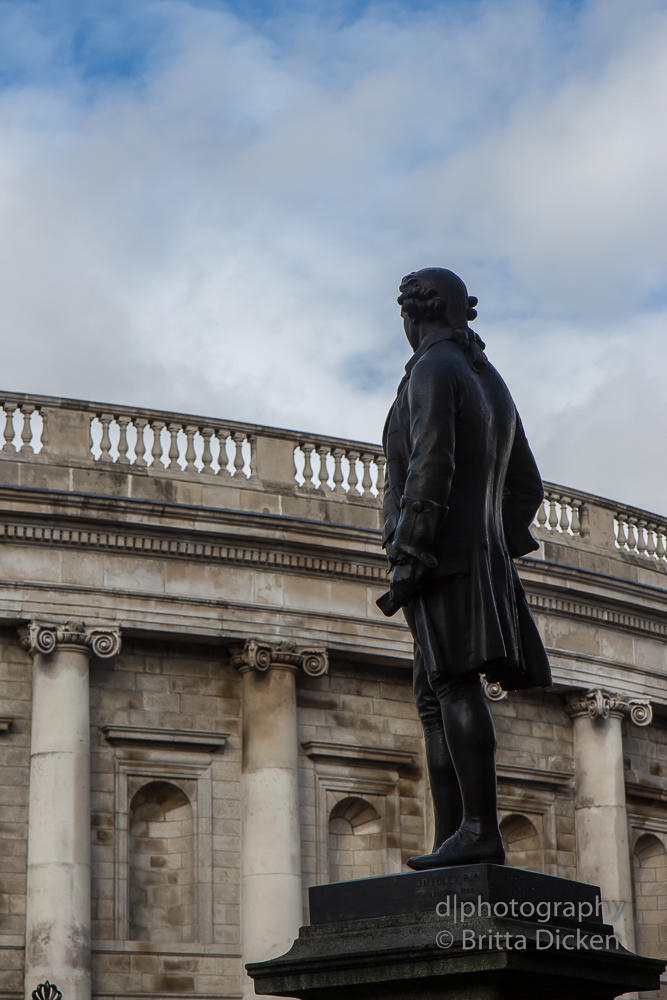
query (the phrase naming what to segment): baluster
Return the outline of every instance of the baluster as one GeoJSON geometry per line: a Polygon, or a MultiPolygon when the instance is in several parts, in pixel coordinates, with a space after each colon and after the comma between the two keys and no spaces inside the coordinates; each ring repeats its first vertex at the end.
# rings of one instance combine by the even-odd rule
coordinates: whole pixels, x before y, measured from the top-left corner
{"type": "Polygon", "coordinates": [[[157,420],[153,420],[151,423],[154,437],[152,451],[153,462],[151,468],[158,472],[165,472],[165,466],[162,460],[163,450],[161,432],[165,425],[163,421],[157,420]]]}
{"type": "Polygon", "coordinates": [[[42,446],[41,450],[44,454],[48,453],[48,410],[44,409],[39,409],[38,411],[42,420],[42,429],[40,437],[41,445],[42,446]]]}
{"type": "Polygon", "coordinates": [[[656,547],[655,534],[659,530],[656,524],[647,524],[647,546],[646,553],[648,558],[654,558],[656,553],[656,547]]]}
{"type": "Polygon", "coordinates": [[[127,430],[130,420],[127,416],[120,416],[115,419],[119,427],[119,436],[118,449],[119,455],[117,460],[118,464],[131,464],[127,453],[128,447],[127,430]]]}
{"type": "Polygon", "coordinates": [[[320,460],[320,466],[318,475],[319,481],[319,489],[325,492],[331,491],[328,484],[329,476],[326,459],[329,452],[328,446],[321,446],[316,450],[320,460]]]}
{"type": "Polygon", "coordinates": [[[339,493],[344,492],[343,487],[344,477],[342,469],[342,459],[344,455],[344,450],[340,448],[336,448],[332,452],[335,464],[333,476],[333,491],[339,493]]]}
{"type": "Polygon", "coordinates": [[[113,419],[113,414],[103,414],[98,417],[102,425],[102,437],[100,443],[101,454],[100,455],[100,461],[108,463],[113,461],[111,454],[111,442],[109,432],[110,425],[113,419]]]}
{"type": "Polygon", "coordinates": [[[362,488],[362,498],[372,498],[372,494],[371,490],[372,484],[372,479],[370,471],[370,466],[373,456],[367,452],[361,455],[361,460],[363,465],[362,488]]]}
{"type": "Polygon", "coordinates": [[[249,463],[249,481],[255,485],[261,485],[257,472],[257,440],[255,435],[251,434],[245,438],[248,442],[250,450],[249,463]]]}
{"type": "Polygon", "coordinates": [[[304,479],[303,488],[309,489],[313,489],[314,486],[313,479],[314,474],[311,461],[314,446],[312,442],[305,442],[299,445],[304,455],[304,462],[303,475],[304,479]]]}
{"type": "Polygon", "coordinates": [[[556,509],[556,502],[554,496],[549,496],[549,513],[548,524],[549,530],[554,531],[557,529],[558,523],[558,515],[556,509]]]}
{"type": "Polygon", "coordinates": [[[628,531],[628,550],[635,553],[637,545],[636,536],[636,518],[628,517],[626,522],[628,531]]]}
{"type": "Polygon", "coordinates": [[[571,517],[571,527],[573,535],[579,535],[581,527],[580,514],[580,505],[573,503],[571,507],[572,514],[571,517]]]}
{"type": "Polygon", "coordinates": [[[228,467],[229,458],[226,447],[226,443],[229,433],[226,429],[218,428],[216,435],[220,443],[219,464],[220,468],[218,474],[220,476],[227,479],[231,478],[231,474],[228,467]]]}
{"type": "Polygon", "coordinates": [[[353,451],[348,451],[347,455],[349,463],[348,484],[349,487],[347,495],[347,499],[358,498],[359,496],[359,492],[357,488],[358,478],[356,468],[356,463],[360,453],[353,451]]]}
{"type": "Polygon", "coordinates": [[[646,555],[646,547],[647,549],[644,530],[646,526],[646,522],[643,520],[637,520],[637,551],[639,555],[646,555]]]}
{"type": "Polygon", "coordinates": [[[185,470],[191,472],[198,472],[195,464],[196,458],[196,453],[194,445],[194,437],[198,430],[197,426],[191,425],[186,425],[185,429],[186,439],[185,470]]]}
{"type": "Polygon", "coordinates": [[[4,429],[0,430],[0,451],[2,451],[7,443],[7,439],[5,433],[9,427],[10,421],[9,414],[7,410],[7,404],[3,402],[3,410],[5,413],[6,420],[5,421],[4,429]]]}
{"type": "Polygon", "coordinates": [[[536,517],[537,523],[540,528],[545,528],[547,521],[547,508],[548,502],[546,498],[544,498],[541,503],[538,509],[536,517]]]}
{"type": "Polygon", "coordinates": [[[93,433],[93,430],[95,426],[95,421],[99,422],[99,417],[95,413],[90,419],[89,424],[90,444],[89,453],[93,456],[93,460],[97,461],[98,459],[94,456],[95,441],[93,433]]]}
{"type": "Polygon", "coordinates": [[[561,497],[560,503],[561,507],[560,520],[559,524],[562,532],[567,533],[570,526],[569,509],[571,502],[570,498],[566,497],[561,497]]]}
{"type": "Polygon", "coordinates": [[[168,452],[169,462],[169,471],[173,473],[180,470],[178,459],[179,460],[178,434],[181,427],[180,423],[172,422],[167,427],[170,437],[170,444],[168,452]]]}
{"type": "Polygon", "coordinates": [[[31,415],[35,408],[30,404],[24,404],[21,408],[24,420],[21,435],[21,439],[22,443],[21,450],[27,452],[31,444],[33,435],[31,421],[31,415]]]}
{"type": "Polygon", "coordinates": [[[664,560],[667,555],[665,533],[665,529],[658,527],[657,530],[657,548],[656,555],[659,560],[664,560]]]}
{"type": "Polygon", "coordinates": [[[586,504],[582,504],[580,508],[580,534],[583,538],[590,534],[589,509],[586,504]]]}
{"type": "Polygon", "coordinates": [[[378,492],[378,499],[381,503],[383,499],[385,477],[384,479],[385,463],[385,458],[383,454],[376,457],[377,475],[377,481],[376,485],[378,492]]]}
{"type": "MultiPolygon", "coordinates": [[[[13,419],[14,412],[17,408],[17,405],[13,403],[4,403],[4,409],[6,413],[6,424],[5,429],[6,443],[13,446],[15,435],[15,429],[13,419]]],[[[15,446],[14,449],[16,451],[15,446]]]]}
{"type": "Polygon", "coordinates": [[[618,532],[617,530],[617,544],[620,549],[626,548],[628,540],[628,535],[626,525],[620,514],[617,517],[618,532]]]}
{"type": "Polygon", "coordinates": [[[146,440],[144,432],[148,422],[144,417],[138,417],[133,420],[137,435],[135,447],[135,451],[136,459],[135,466],[141,468],[145,468],[149,465],[148,460],[150,453],[146,440]]]}
{"type": "Polygon", "coordinates": [[[234,473],[235,477],[242,475],[245,462],[243,457],[242,446],[245,436],[244,432],[236,431],[232,436],[236,449],[233,463],[235,471],[234,473]]]}
{"type": "Polygon", "coordinates": [[[212,464],[213,460],[213,457],[211,449],[211,440],[215,433],[213,428],[208,426],[201,429],[201,433],[203,440],[203,444],[202,461],[203,465],[202,472],[206,474],[213,474],[212,464]]]}

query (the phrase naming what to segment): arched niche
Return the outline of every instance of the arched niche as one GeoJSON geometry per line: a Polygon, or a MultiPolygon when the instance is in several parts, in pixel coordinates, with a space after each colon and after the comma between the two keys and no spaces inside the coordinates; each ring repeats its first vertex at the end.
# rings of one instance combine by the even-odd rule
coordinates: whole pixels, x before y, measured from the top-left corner
{"type": "Polygon", "coordinates": [[[348,796],[338,801],[330,812],[328,832],[329,868],[329,880],[333,882],[386,874],[386,840],[383,819],[373,805],[364,798],[356,796],[348,796]]]}
{"type": "Polygon", "coordinates": [[[662,958],[667,951],[667,911],[662,906],[667,895],[667,852],[660,838],[653,834],[642,834],[635,843],[633,857],[636,927],[636,949],[638,953],[651,957],[662,958]]]}
{"type": "Polygon", "coordinates": [[[517,868],[539,872],[542,872],[542,847],[538,831],[532,821],[524,815],[518,814],[511,814],[503,819],[500,824],[500,829],[506,853],[506,865],[517,868]]]}
{"type": "Polygon", "coordinates": [[[194,942],[197,938],[197,893],[194,825],[192,805],[184,791],[169,781],[155,780],[142,786],[131,799],[129,825],[129,939],[156,942],[194,942]]]}

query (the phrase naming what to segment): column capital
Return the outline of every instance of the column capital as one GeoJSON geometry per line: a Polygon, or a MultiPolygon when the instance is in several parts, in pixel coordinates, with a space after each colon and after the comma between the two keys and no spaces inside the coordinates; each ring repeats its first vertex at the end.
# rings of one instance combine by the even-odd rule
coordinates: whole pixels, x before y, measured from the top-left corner
{"type": "Polygon", "coordinates": [[[237,667],[241,673],[251,670],[265,672],[272,668],[285,669],[297,671],[300,667],[310,677],[320,676],[328,672],[329,663],[327,648],[299,646],[292,640],[285,640],[278,643],[272,643],[251,638],[245,640],[244,644],[231,647],[233,665],[237,667]]]}
{"type": "Polygon", "coordinates": [[[483,674],[482,676],[482,688],[486,698],[493,702],[497,702],[506,699],[508,696],[508,692],[503,689],[499,682],[489,682],[483,674]]]}
{"type": "Polygon", "coordinates": [[[82,648],[101,658],[109,658],[120,652],[121,644],[121,635],[119,626],[88,626],[82,621],[69,621],[61,624],[32,620],[26,624],[19,626],[20,644],[33,655],[53,653],[58,647],[71,646],[82,648]]]}
{"type": "Polygon", "coordinates": [[[573,718],[578,718],[587,715],[592,719],[622,718],[627,716],[636,726],[646,726],[651,723],[653,715],[650,699],[632,697],[626,694],[612,691],[602,688],[593,688],[586,691],[579,691],[567,696],[565,708],[567,713],[573,718]]]}

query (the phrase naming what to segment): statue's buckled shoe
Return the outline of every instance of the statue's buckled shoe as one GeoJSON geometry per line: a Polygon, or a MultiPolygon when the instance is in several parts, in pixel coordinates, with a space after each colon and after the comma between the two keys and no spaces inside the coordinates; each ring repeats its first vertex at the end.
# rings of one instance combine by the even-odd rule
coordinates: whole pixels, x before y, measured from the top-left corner
{"type": "Polygon", "coordinates": [[[427,855],[414,857],[407,860],[406,865],[416,871],[479,863],[485,863],[504,864],[505,853],[501,837],[497,836],[486,838],[480,838],[466,832],[459,830],[439,847],[437,851],[427,855]]]}

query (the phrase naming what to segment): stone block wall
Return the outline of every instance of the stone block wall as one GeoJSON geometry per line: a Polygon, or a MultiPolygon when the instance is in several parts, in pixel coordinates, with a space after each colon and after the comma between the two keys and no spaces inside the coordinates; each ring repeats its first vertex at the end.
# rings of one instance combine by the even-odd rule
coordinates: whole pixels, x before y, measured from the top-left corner
{"type": "Polygon", "coordinates": [[[23,942],[25,931],[25,893],[28,817],[29,760],[31,721],[32,658],[19,644],[16,629],[1,629],[0,634],[0,715],[11,720],[6,731],[0,732],[0,996],[20,994],[23,987],[23,942]]]}
{"type": "MultiPolygon", "coordinates": [[[[499,792],[500,815],[510,830],[507,845],[511,863],[570,878],[577,878],[573,780],[574,770],[572,722],[566,713],[562,695],[540,692],[512,693],[505,699],[491,704],[498,738],[499,792]]],[[[401,870],[408,856],[428,849],[428,796],[424,770],[422,731],[414,705],[410,671],[335,661],[326,677],[298,679],[299,742],[318,741],[408,751],[413,761],[393,771],[399,818],[395,839],[387,838],[382,848],[385,870],[392,870],[391,846],[399,847],[397,870],[401,870]]],[[[344,796],[360,796],[375,808],[378,804],[373,795],[373,774],[362,761],[324,764],[311,760],[302,749],[301,768],[302,847],[304,887],[325,880],[323,869],[323,824],[331,820],[330,838],[345,837],[348,856],[357,830],[342,830],[340,802],[344,796]],[[325,780],[335,790],[328,800],[321,795],[317,804],[318,788],[325,780]],[[326,802],[327,816],[320,814],[326,802]]],[[[355,877],[368,877],[371,873],[359,839],[356,860],[345,857],[355,877]]],[[[375,776],[380,777],[381,768],[376,763],[375,776]]]]}
{"type": "Polygon", "coordinates": [[[318,840],[324,840],[324,852],[329,850],[329,836],[346,836],[341,830],[329,830],[332,807],[337,806],[335,820],[345,818],[338,804],[347,798],[359,798],[377,811],[384,839],[372,854],[362,842],[367,835],[363,824],[349,831],[359,844],[346,866],[356,878],[393,870],[400,871],[406,858],[423,851],[425,844],[425,793],[422,730],[414,705],[410,671],[404,668],[391,668],[345,661],[333,661],[327,675],[320,677],[299,676],[297,686],[299,741],[302,746],[300,777],[301,826],[304,891],[304,911],[307,916],[307,887],[329,879],[321,853],[318,861],[318,840]],[[402,752],[412,759],[398,766],[365,759],[313,762],[302,747],[310,741],[402,752]]]}
{"type": "MultiPolygon", "coordinates": [[[[526,817],[535,828],[540,841],[541,858],[532,857],[532,865],[547,873],[573,879],[577,878],[575,823],[573,793],[574,757],[572,722],[565,711],[562,695],[537,690],[526,692],[511,692],[506,699],[492,703],[492,708],[498,743],[497,762],[501,777],[499,783],[499,803],[501,816],[508,819],[513,815],[526,817]],[[565,775],[561,784],[549,783],[549,773],[565,775]]],[[[518,857],[513,861],[519,867],[524,867],[525,859],[518,857]]]]}
{"type": "MultiPolygon", "coordinates": [[[[94,992],[101,996],[122,992],[181,993],[236,995],[240,989],[240,679],[222,647],[125,639],[122,652],[112,664],[94,660],[91,665],[91,692],[94,992]],[[198,841],[200,860],[210,845],[209,866],[202,874],[211,885],[209,927],[194,927],[182,942],[176,927],[190,917],[191,907],[177,885],[157,887],[163,873],[156,867],[154,880],[164,927],[141,928],[141,935],[131,922],[132,884],[124,888],[126,936],[142,936],[148,941],[118,940],[118,882],[131,875],[119,854],[130,851],[128,840],[119,845],[120,827],[129,825],[131,804],[150,783],[168,784],[175,790],[174,802],[181,805],[188,796],[199,814],[198,841]],[[230,734],[225,747],[213,753],[183,744],[168,745],[143,741],[108,741],[101,729],[104,725],[230,734]],[[201,787],[205,781],[210,787],[209,816],[201,816],[204,805],[201,787]],[[119,774],[126,792],[124,802],[119,802],[119,774]]],[[[150,881],[150,865],[165,862],[157,822],[151,824],[152,852],[141,882],[150,881]]]]}
{"type": "MultiPolygon", "coordinates": [[[[667,718],[657,715],[649,728],[639,728],[624,722],[624,761],[631,849],[637,950],[657,958],[667,954],[667,718]]],[[[662,994],[667,995],[667,987],[663,986],[662,994]]]]}
{"type": "MultiPolygon", "coordinates": [[[[241,987],[240,896],[241,680],[223,645],[152,641],[124,636],[122,653],[112,661],[91,660],[91,698],[94,992],[98,997],[147,994],[238,997],[241,987]],[[162,934],[157,926],[132,930],[128,839],[131,802],[146,804],[137,793],[152,782],[173,786],[177,807],[192,811],[192,835],[199,847],[187,862],[211,888],[209,919],[200,907],[187,934],[162,934]],[[214,752],[182,742],[169,746],[142,738],[110,739],[104,727],[229,734],[225,748],[214,752]]],[[[414,706],[410,670],[333,658],[328,674],[312,678],[301,671],[296,675],[304,912],[307,921],[307,886],[334,877],[364,877],[401,870],[407,856],[428,849],[428,804],[421,728],[414,706]]],[[[565,714],[563,694],[538,691],[514,694],[491,705],[498,737],[499,801],[509,862],[569,878],[577,878],[573,782],[574,764],[572,720],[565,714]]],[[[0,691],[10,728],[0,734],[0,996],[16,998],[21,994],[32,662],[12,628],[0,632],[0,691]]],[[[667,942],[667,724],[658,715],[646,729],[624,722],[624,746],[639,951],[659,955],[667,942]]],[[[157,886],[165,925],[181,920],[180,905],[190,909],[196,894],[174,894],[160,867],[159,828],[146,832],[146,886],[157,886]]]]}
{"type": "Polygon", "coordinates": [[[633,725],[629,722],[624,722],[623,729],[624,764],[626,775],[626,782],[630,783],[630,793],[633,785],[639,783],[653,787],[658,791],[667,793],[667,716],[655,715],[650,727],[641,728],[633,725]]]}

